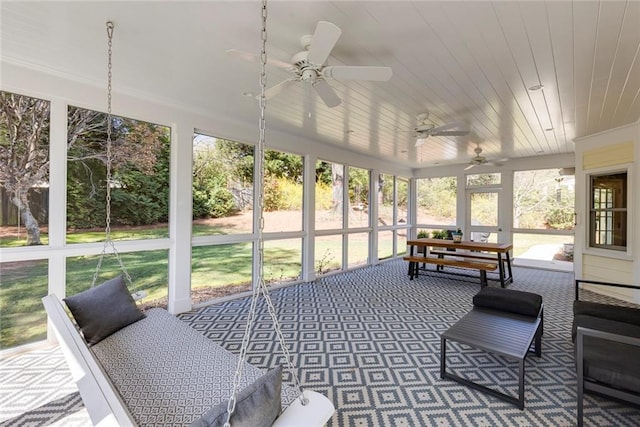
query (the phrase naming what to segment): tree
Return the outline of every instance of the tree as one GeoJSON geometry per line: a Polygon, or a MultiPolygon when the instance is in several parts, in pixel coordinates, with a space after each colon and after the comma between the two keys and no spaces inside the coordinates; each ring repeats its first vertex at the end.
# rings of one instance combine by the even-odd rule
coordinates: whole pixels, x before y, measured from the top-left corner
{"type": "Polygon", "coordinates": [[[573,184],[563,184],[564,177],[559,176],[556,169],[519,171],[514,174],[513,201],[514,217],[514,228],[538,228],[569,229],[573,228],[574,216],[573,218],[575,198],[573,184]]]}
{"type": "Polygon", "coordinates": [[[29,189],[48,180],[49,166],[49,122],[50,102],[43,100],[19,95],[7,92],[0,91],[0,185],[5,188],[9,195],[12,204],[17,207],[24,225],[27,232],[27,245],[41,245],[39,225],[30,209],[28,193],[29,189]]]}
{"type": "MultiPolygon", "coordinates": [[[[170,140],[168,128],[150,123],[112,115],[111,151],[111,223],[118,225],[143,225],[166,221],[168,217],[169,150],[170,140]]],[[[107,114],[75,107],[70,107],[68,117],[68,134],[67,145],[68,167],[67,219],[69,227],[86,228],[104,225],[105,211],[107,148],[107,114]]]]}
{"type": "MultiPolygon", "coordinates": [[[[35,186],[47,183],[49,178],[49,137],[50,105],[48,101],[11,93],[0,91],[0,184],[8,193],[11,201],[18,209],[27,233],[27,245],[41,245],[39,225],[30,208],[28,191],[35,186]]],[[[69,217],[78,219],[79,225],[93,226],[96,217],[104,218],[104,203],[96,203],[96,197],[103,194],[106,187],[105,175],[106,153],[106,114],[70,106],[68,114],[67,152],[70,171],[68,185],[69,217]]],[[[168,173],[168,133],[166,128],[148,123],[112,116],[112,159],[113,171],[121,191],[126,184],[138,191],[144,187],[151,200],[146,199],[149,209],[157,210],[162,191],[167,191],[168,173]],[[141,174],[148,178],[138,185],[141,174]],[[155,180],[165,180],[161,183],[151,183],[155,180]],[[165,164],[158,162],[162,158],[165,164]]],[[[118,189],[114,193],[116,206],[118,201],[118,189]]],[[[128,201],[123,201],[123,208],[130,208],[128,201]]]]}

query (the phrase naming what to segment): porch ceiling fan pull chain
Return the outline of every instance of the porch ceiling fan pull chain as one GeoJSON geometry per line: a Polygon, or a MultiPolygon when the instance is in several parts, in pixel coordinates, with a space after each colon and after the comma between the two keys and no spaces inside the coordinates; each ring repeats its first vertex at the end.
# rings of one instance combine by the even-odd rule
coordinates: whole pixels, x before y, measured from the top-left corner
{"type": "Polygon", "coordinates": [[[91,288],[95,286],[107,248],[110,247],[118,262],[128,286],[132,284],[132,280],[111,238],[111,199],[112,173],[112,96],[112,49],[114,25],[111,20],[106,23],[108,42],[107,88],[107,115],[106,119],[107,123],[106,158],[106,198],[105,241],[92,279],[91,288]]]}

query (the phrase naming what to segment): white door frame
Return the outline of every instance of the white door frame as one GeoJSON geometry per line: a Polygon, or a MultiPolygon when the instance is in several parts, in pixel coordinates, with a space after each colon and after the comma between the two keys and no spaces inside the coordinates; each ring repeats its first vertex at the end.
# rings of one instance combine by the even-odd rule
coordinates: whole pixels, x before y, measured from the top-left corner
{"type": "Polygon", "coordinates": [[[480,233],[485,232],[492,233],[496,233],[497,237],[497,242],[501,243],[508,241],[508,231],[504,224],[505,220],[505,215],[503,215],[502,196],[502,187],[489,186],[491,187],[470,187],[466,188],[466,195],[465,199],[466,205],[466,210],[465,227],[470,240],[473,233],[480,233]],[[471,219],[472,211],[471,200],[472,194],[476,194],[478,193],[494,193],[498,196],[497,205],[497,225],[491,226],[472,225],[471,219]]]}

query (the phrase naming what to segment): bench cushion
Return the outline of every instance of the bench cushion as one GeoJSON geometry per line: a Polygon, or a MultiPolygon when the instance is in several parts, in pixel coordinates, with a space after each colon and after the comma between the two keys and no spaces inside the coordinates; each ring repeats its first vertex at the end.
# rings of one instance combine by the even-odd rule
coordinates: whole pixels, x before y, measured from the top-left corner
{"type": "Polygon", "coordinates": [[[485,287],[473,297],[473,302],[474,306],[482,307],[524,315],[535,317],[539,315],[542,304],[542,297],[538,294],[522,291],[501,288],[485,287]]]}
{"type": "MultiPolygon", "coordinates": [[[[152,309],[147,311],[147,317],[120,330],[93,346],[92,350],[104,368],[138,424],[142,425],[171,426],[189,425],[213,407],[228,399],[233,386],[233,379],[238,359],[236,355],[224,349],[163,309],[152,309]]],[[[240,386],[241,390],[258,380],[265,372],[246,363],[240,386]]],[[[282,404],[285,408],[297,395],[297,389],[282,385],[282,404]]]]}
{"type": "MultiPolygon", "coordinates": [[[[262,376],[255,382],[238,393],[236,397],[236,406],[229,423],[234,427],[270,427],[281,412],[281,406],[282,366],[272,369],[262,376]]],[[[227,412],[228,402],[224,401],[210,409],[199,419],[193,423],[190,427],[223,427],[227,419],[227,412]]]]}
{"type": "Polygon", "coordinates": [[[636,308],[619,306],[615,305],[598,303],[586,301],[574,301],[573,308],[574,315],[586,315],[617,321],[634,325],[640,326],[640,309],[636,308]]]}
{"type": "Polygon", "coordinates": [[[640,309],[583,301],[574,301],[573,307],[574,317],[572,327],[572,341],[575,342],[577,326],[640,338],[640,309]]]}
{"type": "Polygon", "coordinates": [[[584,374],[586,378],[607,385],[636,393],[640,393],[640,352],[640,347],[630,345],[588,336],[584,336],[584,374]]]}
{"type": "Polygon", "coordinates": [[[93,345],[117,331],[145,317],[144,313],[139,310],[128,289],[122,277],[118,276],[96,287],[87,290],[70,297],[64,298],[66,304],[83,334],[85,340],[89,345],[93,345]]]}

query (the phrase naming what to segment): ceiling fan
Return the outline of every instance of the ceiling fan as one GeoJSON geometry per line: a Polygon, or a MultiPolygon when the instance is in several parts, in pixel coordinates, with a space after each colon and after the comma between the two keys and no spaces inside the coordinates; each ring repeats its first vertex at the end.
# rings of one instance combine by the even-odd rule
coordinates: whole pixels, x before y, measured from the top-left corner
{"type": "Polygon", "coordinates": [[[416,133],[416,141],[415,146],[418,147],[424,144],[429,136],[463,136],[469,134],[470,130],[447,130],[464,124],[460,122],[454,122],[439,126],[436,127],[434,124],[426,122],[429,116],[429,112],[416,114],[416,118],[419,124],[413,129],[416,133]]]}
{"type": "Polygon", "coordinates": [[[506,158],[496,161],[489,161],[486,157],[482,156],[482,149],[478,144],[474,150],[476,154],[470,161],[468,165],[466,166],[464,170],[469,170],[476,166],[487,164],[492,165],[500,166],[502,162],[509,160],[506,158]]]}
{"type": "Polygon", "coordinates": [[[476,154],[476,156],[471,159],[468,165],[464,170],[469,170],[476,166],[482,165],[488,162],[486,158],[485,157],[481,155],[482,151],[482,149],[479,145],[473,150],[476,154]]]}
{"type": "MultiPolygon", "coordinates": [[[[392,76],[392,68],[382,66],[329,66],[325,63],[342,33],[341,29],[331,22],[319,21],[313,35],[302,36],[300,41],[304,50],[293,55],[290,64],[280,60],[268,60],[269,64],[286,69],[294,75],[266,90],[265,95],[267,99],[276,96],[288,87],[301,81],[311,86],[328,107],[332,108],[340,105],[341,100],[327,81],[328,79],[345,80],[388,81],[392,76]]],[[[232,49],[226,53],[254,62],[259,62],[260,56],[232,49]]]]}

